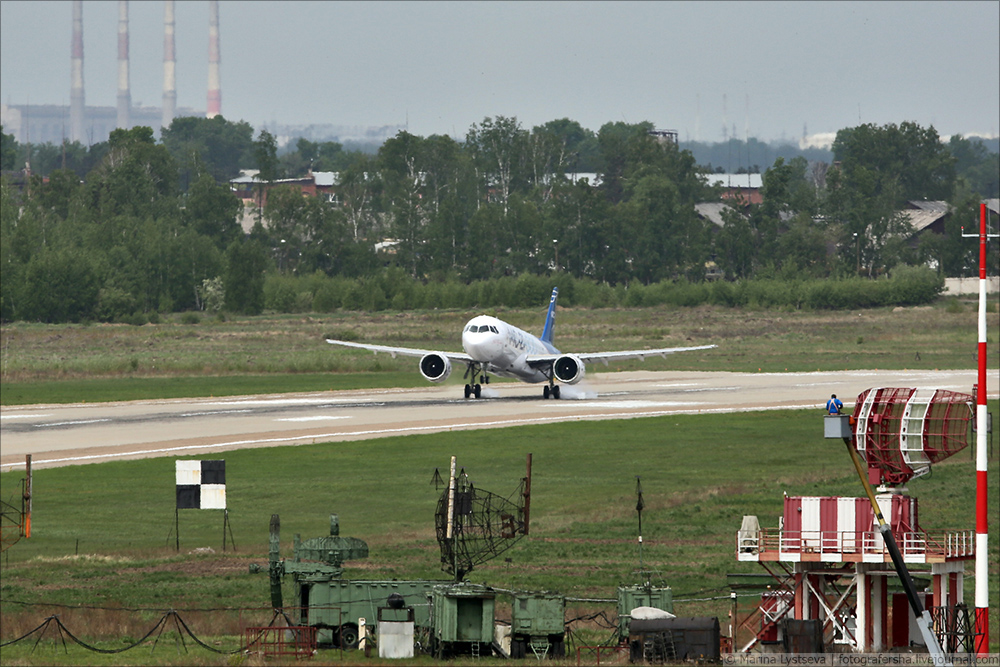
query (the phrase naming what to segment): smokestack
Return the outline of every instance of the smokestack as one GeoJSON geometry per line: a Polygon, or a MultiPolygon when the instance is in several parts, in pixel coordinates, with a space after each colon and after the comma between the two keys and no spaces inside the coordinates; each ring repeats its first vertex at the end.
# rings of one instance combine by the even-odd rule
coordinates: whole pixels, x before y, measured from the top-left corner
{"type": "Polygon", "coordinates": [[[118,51],[118,83],[117,106],[117,127],[121,129],[128,129],[130,125],[130,116],[131,100],[129,80],[129,46],[128,23],[128,0],[119,0],[118,51]]]}
{"type": "Polygon", "coordinates": [[[174,10],[174,0],[165,0],[164,29],[164,73],[161,130],[169,127],[173,120],[176,106],[175,53],[175,46],[174,35],[175,31],[174,10]]]}
{"type": "Polygon", "coordinates": [[[221,91],[219,66],[220,62],[219,19],[219,5],[217,0],[211,0],[209,4],[210,21],[209,28],[209,59],[207,105],[207,117],[212,118],[221,114],[221,91]]]}
{"type": "Polygon", "coordinates": [[[71,141],[84,142],[84,118],[85,96],[83,80],[83,38],[82,15],[82,0],[74,0],[72,7],[73,15],[73,30],[71,50],[71,81],[70,126],[71,141]]]}

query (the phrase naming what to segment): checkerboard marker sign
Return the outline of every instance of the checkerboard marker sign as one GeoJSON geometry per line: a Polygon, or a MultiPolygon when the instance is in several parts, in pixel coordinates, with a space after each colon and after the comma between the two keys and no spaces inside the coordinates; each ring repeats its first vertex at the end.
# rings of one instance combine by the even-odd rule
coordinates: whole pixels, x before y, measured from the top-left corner
{"type": "Polygon", "coordinates": [[[225,460],[177,460],[176,465],[176,509],[226,509],[225,460]]]}

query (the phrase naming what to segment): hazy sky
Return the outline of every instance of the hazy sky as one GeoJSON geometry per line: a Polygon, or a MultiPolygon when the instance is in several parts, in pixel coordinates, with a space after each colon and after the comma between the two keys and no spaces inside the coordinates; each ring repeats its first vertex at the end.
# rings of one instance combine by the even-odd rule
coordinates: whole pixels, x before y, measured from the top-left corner
{"type": "MultiPolygon", "coordinates": [[[[288,124],[325,123],[366,126],[407,124],[413,134],[464,136],[470,125],[488,116],[516,116],[526,129],[565,116],[595,131],[608,121],[652,121],[657,128],[679,130],[681,140],[721,141],[724,129],[768,140],[829,132],[863,123],[915,122],[936,127],[940,134],[975,133],[996,136],[1000,126],[1000,2],[986,2],[398,2],[308,2],[222,1],[220,5],[222,112],[229,119],[288,124]]],[[[0,5],[0,102],[14,104],[69,104],[72,9],[69,1],[1,0],[0,5]]],[[[84,76],[87,105],[115,106],[117,1],[84,2],[84,76]]],[[[130,2],[131,84],[133,102],[159,107],[162,99],[163,2],[130,2]]],[[[206,106],[208,2],[178,2],[176,8],[178,106],[202,109],[206,106]]]]}

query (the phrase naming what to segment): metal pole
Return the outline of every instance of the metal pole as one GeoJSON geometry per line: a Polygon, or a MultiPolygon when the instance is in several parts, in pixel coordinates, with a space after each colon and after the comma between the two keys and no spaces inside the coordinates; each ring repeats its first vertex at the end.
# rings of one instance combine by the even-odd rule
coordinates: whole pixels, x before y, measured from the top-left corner
{"type": "Polygon", "coordinates": [[[449,488],[447,518],[446,537],[450,540],[453,535],[454,502],[455,490],[455,481],[456,457],[452,455],[450,465],[449,488]]]}
{"type": "Polygon", "coordinates": [[[457,552],[454,536],[453,524],[454,520],[454,511],[455,489],[456,482],[455,478],[456,462],[456,457],[452,455],[450,465],[449,488],[447,519],[446,537],[451,543],[452,566],[454,575],[457,581],[460,579],[457,567],[457,552]]]}
{"type": "Polygon", "coordinates": [[[989,651],[988,544],[987,438],[988,424],[988,413],[986,403],[987,381],[986,371],[987,365],[986,271],[987,247],[986,204],[980,203],[980,230],[979,237],[980,249],[978,335],[977,439],[977,504],[975,594],[977,632],[981,632],[976,652],[978,656],[985,656],[989,651]]]}
{"type": "Polygon", "coordinates": [[[530,508],[531,480],[532,453],[528,453],[526,462],[527,472],[526,470],[525,486],[523,494],[524,504],[524,525],[523,534],[528,536],[529,532],[530,508]]]}
{"type": "MultiPolygon", "coordinates": [[[[986,403],[987,379],[986,373],[987,353],[987,329],[986,306],[987,283],[986,278],[987,236],[986,203],[980,203],[979,251],[978,363],[976,424],[977,428],[976,466],[976,534],[975,557],[975,634],[979,638],[974,650],[978,656],[986,656],[989,650],[988,533],[987,449],[988,413],[986,403]]],[[[962,237],[977,236],[964,234],[964,228],[962,237]]]]}
{"type": "Polygon", "coordinates": [[[24,507],[25,515],[23,521],[23,528],[25,538],[31,538],[32,493],[32,454],[26,454],[26,473],[24,491],[24,507]]]}
{"type": "Polygon", "coordinates": [[[644,504],[640,476],[636,476],[637,482],[637,503],[636,508],[638,515],[638,545],[639,563],[640,571],[643,571],[643,566],[642,549],[643,545],[642,532],[642,525],[641,521],[644,504]]]}

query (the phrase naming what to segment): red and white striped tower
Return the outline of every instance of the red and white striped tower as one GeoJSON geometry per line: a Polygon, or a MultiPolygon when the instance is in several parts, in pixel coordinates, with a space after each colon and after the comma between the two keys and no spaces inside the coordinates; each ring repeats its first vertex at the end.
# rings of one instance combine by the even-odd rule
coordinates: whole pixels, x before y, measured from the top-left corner
{"type": "Polygon", "coordinates": [[[73,29],[71,54],[70,140],[84,143],[84,119],[85,97],[83,79],[83,39],[82,0],[74,0],[73,5],[73,29]]]}
{"type": "Polygon", "coordinates": [[[986,369],[987,357],[986,299],[987,291],[986,271],[987,243],[986,204],[981,202],[979,239],[980,249],[978,331],[978,372],[976,421],[977,425],[977,447],[976,451],[977,471],[976,552],[975,585],[976,629],[979,639],[975,652],[982,657],[989,649],[988,543],[987,518],[987,440],[988,416],[986,403],[987,381],[986,369]]]}
{"type": "Polygon", "coordinates": [[[128,0],[119,0],[118,49],[118,83],[117,106],[117,128],[126,129],[130,128],[130,115],[131,101],[129,77],[129,44],[128,21],[128,0]]]}
{"type": "Polygon", "coordinates": [[[209,59],[207,105],[207,117],[212,118],[221,114],[221,96],[220,73],[219,69],[220,61],[219,24],[219,5],[217,0],[212,0],[209,4],[209,59]]]}
{"type": "Polygon", "coordinates": [[[165,0],[164,27],[164,55],[163,70],[164,74],[162,112],[161,126],[165,129],[169,127],[174,117],[176,107],[175,48],[175,39],[174,0],[165,0]]]}

